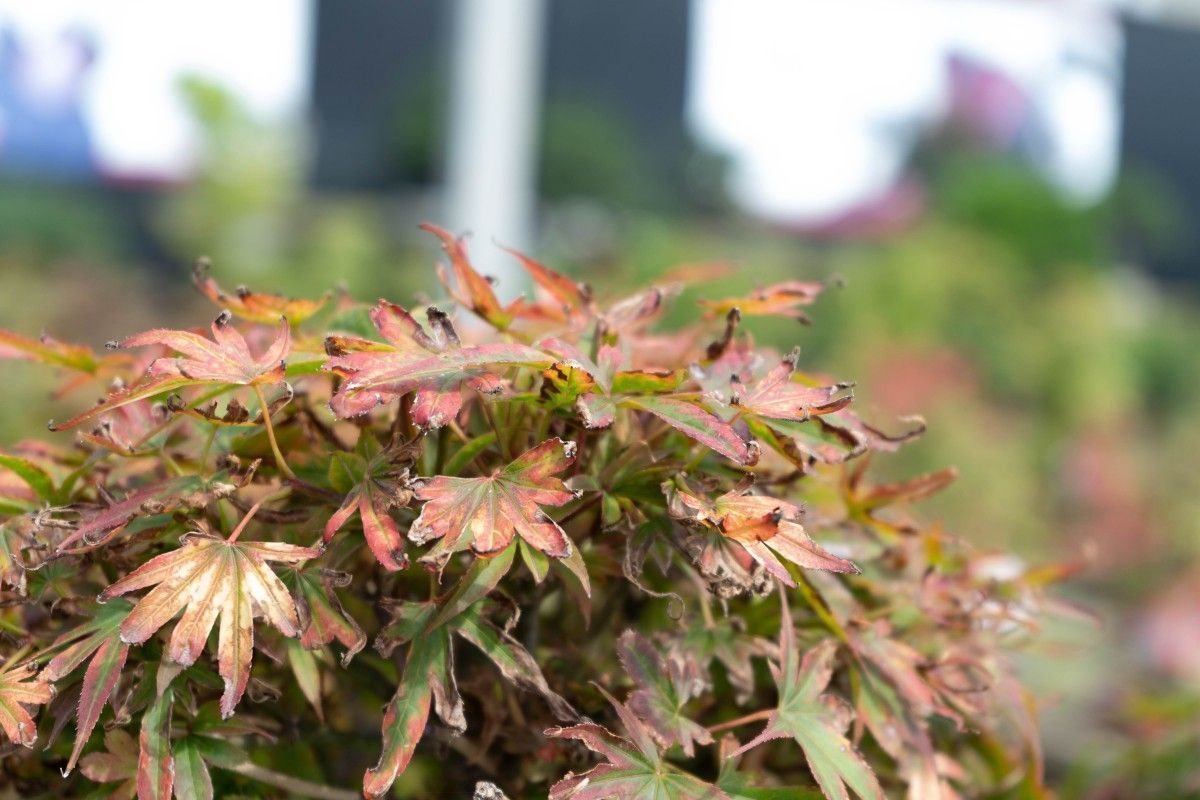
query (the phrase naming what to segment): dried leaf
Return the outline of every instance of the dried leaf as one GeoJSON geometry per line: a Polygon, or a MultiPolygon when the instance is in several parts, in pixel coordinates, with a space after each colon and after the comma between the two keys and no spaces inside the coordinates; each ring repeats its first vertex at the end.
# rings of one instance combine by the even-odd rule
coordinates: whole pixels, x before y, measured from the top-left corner
{"type": "Polygon", "coordinates": [[[796,586],[786,567],[777,560],[776,554],[802,568],[827,570],[835,572],[856,573],[860,571],[854,564],[827,551],[812,540],[798,521],[802,515],[801,509],[794,504],[767,496],[747,494],[749,486],[737,488],[712,500],[690,492],[673,482],[665,482],[663,488],[672,517],[713,529],[737,544],[774,576],[789,586],[796,586]]]}
{"type": "Polygon", "coordinates": [[[254,292],[240,285],[232,294],[222,289],[210,274],[211,262],[206,258],[200,258],[195,262],[192,275],[195,286],[219,308],[228,309],[241,318],[257,323],[272,324],[284,317],[299,325],[319,311],[329,301],[329,294],[315,300],[288,298],[280,295],[254,292]]]}

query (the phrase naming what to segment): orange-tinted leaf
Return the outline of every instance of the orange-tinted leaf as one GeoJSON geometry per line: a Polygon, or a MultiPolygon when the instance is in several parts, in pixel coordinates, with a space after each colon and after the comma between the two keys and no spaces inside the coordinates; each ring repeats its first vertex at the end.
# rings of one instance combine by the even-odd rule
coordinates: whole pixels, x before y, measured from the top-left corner
{"type": "Polygon", "coordinates": [[[504,330],[512,323],[513,314],[501,305],[488,279],[478,273],[471,264],[462,239],[431,223],[422,223],[420,228],[437,236],[440,240],[444,251],[450,259],[455,281],[450,281],[443,266],[438,264],[438,277],[456,302],[468,309],[498,329],[504,330]]]}
{"type": "Polygon", "coordinates": [[[212,340],[190,331],[156,329],[133,335],[111,346],[122,348],[160,345],[179,353],[179,357],[155,359],[146,374],[152,378],[171,376],[184,379],[190,383],[209,383],[239,385],[256,385],[282,382],[291,345],[289,324],[286,318],[280,318],[281,328],[275,340],[262,356],[255,358],[242,334],[232,325],[230,312],[224,311],[212,322],[212,340]]]}
{"type": "Polygon", "coordinates": [[[49,702],[53,697],[53,686],[37,674],[33,664],[11,662],[0,666],[0,729],[11,742],[32,748],[37,739],[37,728],[29,709],[49,702]]]}
{"type": "MultiPolygon", "coordinates": [[[[591,290],[586,284],[578,283],[531,258],[513,249],[500,247],[517,259],[536,284],[552,298],[553,303],[541,304],[535,307],[559,321],[580,321],[591,304],[592,296],[591,290]]],[[[509,310],[520,307],[515,304],[509,310]]]]}
{"type": "Polygon", "coordinates": [[[847,386],[841,384],[817,387],[808,386],[794,381],[797,354],[794,353],[764,376],[752,389],[747,389],[735,375],[731,382],[732,404],[744,413],[768,420],[804,421],[813,416],[835,412],[845,407],[851,401],[851,396],[843,393],[847,386]]]}
{"type": "Polygon", "coordinates": [[[820,282],[786,281],[758,289],[745,297],[728,298],[716,301],[703,300],[699,302],[714,314],[725,314],[735,308],[743,315],[758,316],[782,316],[808,323],[809,319],[798,307],[811,305],[827,285],[820,282]]]}
{"type": "Polygon", "coordinates": [[[851,562],[827,551],[812,540],[799,522],[803,512],[797,505],[767,496],[747,494],[749,487],[740,487],[711,500],[668,482],[663,485],[671,514],[679,519],[714,529],[736,543],[773,575],[788,586],[796,585],[785,567],[777,560],[776,554],[803,568],[858,574],[859,569],[851,562]]]}
{"type": "Polygon", "coordinates": [[[272,324],[285,317],[298,325],[312,316],[326,304],[330,297],[329,293],[317,300],[288,298],[281,295],[253,292],[241,285],[232,294],[221,288],[209,272],[211,265],[206,257],[197,260],[193,269],[193,282],[201,292],[220,308],[228,309],[241,318],[257,323],[272,324]]]}
{"type": "Polygon", "coordinates": [[[415,497],[426,502],[419,516],[409,529],[409,538],[419,545],[438,538],[438,544],[419,559],[422,564],[439,569],[452,554],[468,548],[481,555],[495,554],[507,548],[516,533],[535,548],[554,558],[563,558],[571,552],[572,546],[562,529],[538,507],[544,505],[561,506],[577,498],[556,476],[574,463],[575,443],[551,439],[536,446],[490,476],[470,478],[438,476],[418,485],[415,497]]]}
{"type": "Polygon", "coordinates": [[[0,328],[0,359],[9,359],[35,361],[74,370],[88,374],[95,374],[99,367],[98,359],[93,351],[85,346],[61,342],[45,333],[37,340],[0,328]]]}

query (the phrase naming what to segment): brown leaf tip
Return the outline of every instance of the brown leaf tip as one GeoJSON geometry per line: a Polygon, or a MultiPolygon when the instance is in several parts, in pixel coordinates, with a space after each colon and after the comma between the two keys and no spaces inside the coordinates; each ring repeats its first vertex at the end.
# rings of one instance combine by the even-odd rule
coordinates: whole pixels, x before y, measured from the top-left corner
{"type": "Polygon", "coordinates": [[[214,325],[219,328],[223,328],[227,326],[232,319],[232,312],[227,309],[223,309],[217,316],[214,321],[214,325]]]}

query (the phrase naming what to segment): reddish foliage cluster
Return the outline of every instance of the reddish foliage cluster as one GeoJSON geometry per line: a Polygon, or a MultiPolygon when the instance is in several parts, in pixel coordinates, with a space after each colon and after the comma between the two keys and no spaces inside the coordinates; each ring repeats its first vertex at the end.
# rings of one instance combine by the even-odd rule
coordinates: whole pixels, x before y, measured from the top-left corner
{"type": "Polygon", "coordinates": [[[103,400],[51,430],[76,432],[74,445],[24,442],[0,454],[0,625],[6,650],[0,673],[0,722],[7,740],[3,782],[28,795],[84,792],[82,775],[111,797],[188,798],[243,791],[339,798],[358,794],[384,796],[422,753],[449,748],[423,779],[450,794],[485,778],[478,795],[588,799],[685,798],[1041,796],[1040,756],[1030,703],[1006,666],[1005,649],[1033,629],[1047,577],[913,520],[906,507],[952,481],[949,469],[901,483],[873,484],[864,470],[873,453],[891,451],[922,431],[917,420],[890,434],[855,414],[851,386],[801,370],[797,352],[783,357],[756,349],[741,315],[803,316],[824,285],[795,281],[708,303],[694,329],[669,335],[654,329],[673,287],[657,286],[611,303],[530,258],[514,253],[537,286],[536,297],[505,305],[472,266],[462,240],[431,226],[451,263],[439,272],[453,303],[487,323],[460,332],[448,307],[414,312],[384,300],[369,308],[344,298],[307,301],[220,287],[200,263],[197,287],[223,308],[208,332],[153,330],[111,344],[108,352],[0,331],[0,357],[44,362],[69,373],[63,392],[108,384],[103,400]],[[381,754],[373,766],[359,760],[371,739],[381,754]]]}

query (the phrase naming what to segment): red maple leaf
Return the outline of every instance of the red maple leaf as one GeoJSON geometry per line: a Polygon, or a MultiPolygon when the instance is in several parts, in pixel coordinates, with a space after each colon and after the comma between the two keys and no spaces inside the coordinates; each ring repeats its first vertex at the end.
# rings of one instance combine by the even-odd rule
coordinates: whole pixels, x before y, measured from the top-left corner
{"type": "Polygon", "coordinates": [[[541,443],[489,476],[469,478],[438,476],[416,487],[416,498],[427,502],[409,530],[409,539],[420,545],[438,538],[438,544],[418,560],[425,565],[440,568],[453,553],[469,548],[480,555],[492,555],[506,549],[516,534],[537,549],[557,559],[571,555],[572,546],[562,529],[539,508],[543,505],[561,506],[578,497],[556,476],[574,463],[576,445],[556,438],[541,443]]]}

